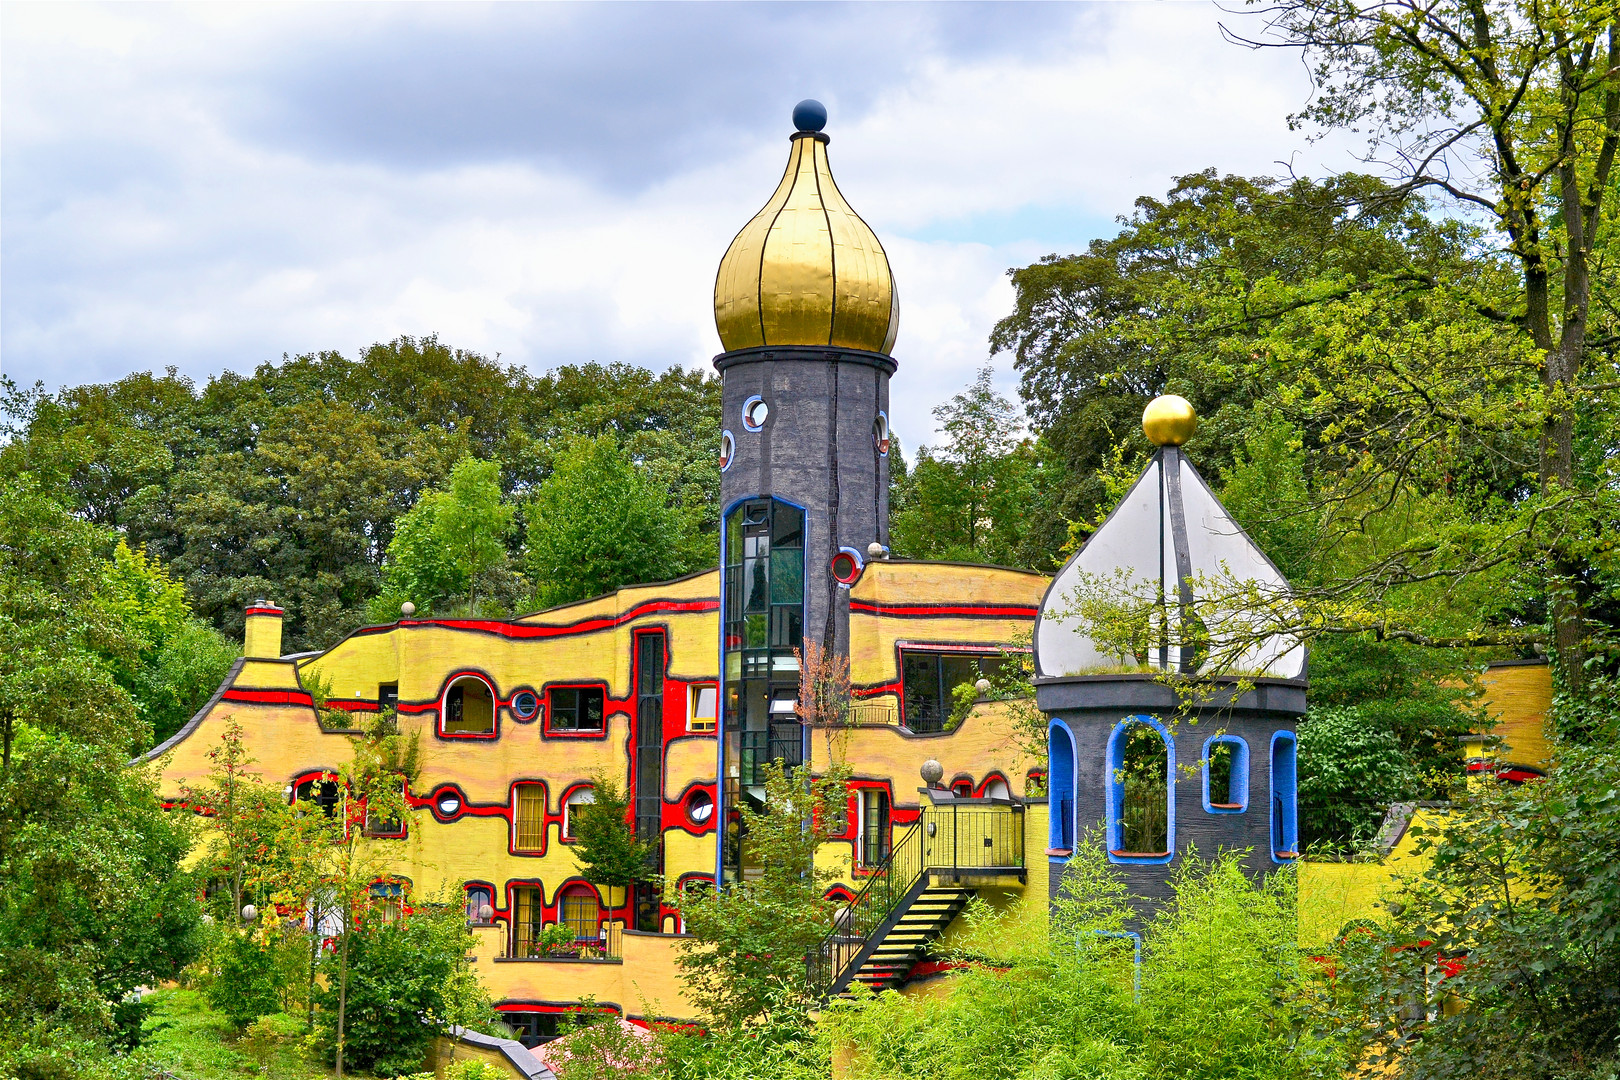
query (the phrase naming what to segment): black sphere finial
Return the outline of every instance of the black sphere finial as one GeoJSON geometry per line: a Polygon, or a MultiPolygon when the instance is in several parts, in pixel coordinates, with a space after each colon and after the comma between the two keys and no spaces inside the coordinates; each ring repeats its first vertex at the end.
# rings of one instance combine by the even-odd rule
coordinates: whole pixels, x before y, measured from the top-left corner
{"type": "Polygon", "coordinates": [[[804,99],[794,107],[792,118],[797,130],[803,132],[821,132],[825,126],[828,118],[827,108],[818,101],[813,99],[804,99]]]}

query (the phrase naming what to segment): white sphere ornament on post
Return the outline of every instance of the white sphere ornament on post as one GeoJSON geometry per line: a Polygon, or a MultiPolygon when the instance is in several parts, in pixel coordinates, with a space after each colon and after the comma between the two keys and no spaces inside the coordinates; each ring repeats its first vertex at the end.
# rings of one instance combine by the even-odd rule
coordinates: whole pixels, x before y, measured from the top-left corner
{"type": "Polygon", "coordinates": [[[868,558],[875,561],[883,559],[885,555],[885,550],[884,545],[879,542],[875,541],[868,545],[867,552],[868,558]]]}
{"type": "Polygon", "coordinates": [[[245,904],[241,910],[241,915],[243,922],[248,923],[255,921],[258,913],[256,907],[252,904],[245,904]]]}
{"type": "Polygon", "coordinates": [[[930,788],[935,787],[943,777],[944,771],[942,764],[936,760],[930,759],[923,763],[920,769],[920,774],[926,785],[930,788]]]}
{"type": "Polygon", "coordinates": [[[416,608],[413,602],[407,601],[401,604],[401,612],[404,617],[409,618],[415,614],[416,608]]]}
{"type": "Polygon", "coordinates": [[[480,906],[478,913],[479,921],[483,923],[489,923],[493,921],[494,911],[492,905],[486,903],[480,906]]]}
{"type": "Polygon", "coordinates": [[[982,677],[975,682],[975,688],[978,694],[982,697],[987,696],[993,687],[989,679],[982,677]]]}

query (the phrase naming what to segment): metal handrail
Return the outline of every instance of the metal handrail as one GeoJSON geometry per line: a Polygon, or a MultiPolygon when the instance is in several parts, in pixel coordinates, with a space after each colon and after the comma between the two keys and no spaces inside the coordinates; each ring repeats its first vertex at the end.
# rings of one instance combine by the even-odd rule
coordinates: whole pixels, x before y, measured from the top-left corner
{"type": "Polygon", "coordinates": [[[956,879],[1023,869],[1025,865],[1024,806],[1019,803],[1003,806],[951,804],[926,807],[914,824],[896,842],[850,902],[835,912],[832,929],[808,959],[812,984],[820,996],[827,997],[861,955],[868,942],[924,877],[934,873],[956,879]]]}
{"type": "Polygon", "coordinates": [[[866,942],[927,871],[924,855],[923,824],[920,818],[900,837],[851,901],[834,914],[833,928],[809,958],[811,983],[820,996],[828,996],[839,978],[860,953],[866,942]]]}

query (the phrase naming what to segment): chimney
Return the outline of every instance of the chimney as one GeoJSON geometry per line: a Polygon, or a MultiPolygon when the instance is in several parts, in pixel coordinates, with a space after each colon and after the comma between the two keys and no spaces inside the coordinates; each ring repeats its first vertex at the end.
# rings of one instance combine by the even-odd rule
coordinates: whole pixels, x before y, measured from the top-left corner
{"type": "Polygon", "coordinates": [[[247,658],[271,659],[281,657],[282,632],[284,609],[259,598],[246,608],[245,616],[243,656],[247,658]]]}

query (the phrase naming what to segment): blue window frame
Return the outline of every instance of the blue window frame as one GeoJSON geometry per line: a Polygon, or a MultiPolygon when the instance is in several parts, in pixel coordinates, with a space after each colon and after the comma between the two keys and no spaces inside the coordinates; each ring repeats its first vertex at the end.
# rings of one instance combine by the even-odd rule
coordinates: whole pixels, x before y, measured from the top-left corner
{"type": "Polygon", "coordinates": [[[1175,746],[1166,728],[1153,717],[1138,715],[1124,718],[1112,731],[1108,744],[1104,782],[1107,799],[1108,851],[1111,863],[1166,864],[1173,860],[1175,851],[1175,746]]]}
{"type": "Polygon", "coordinates": [[[1273,861],[1279,863],[1289,862],[1298,857],[1297,789],[1297,738],[1290,730],[1273,733],[1270,750],[1271,844],[1273,861]]]}
{"type": "Polygon", "coordinates": [[[1075,840],[1075,754],[1072,736],[1067,727],[1059,722],[1049,726],[1049,847],[1055,851],[1073,852],[1075,840]]]}
{"type": "Polygon", "coordinates": [[[1202,794],[1204,811],[1213,814],[1241,814],[1247,811],[1249,798],[1249,752],[1247,743],[1240,736],[1218,735],[1207,740],[1203,745],[1202,794]]]}

